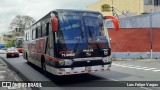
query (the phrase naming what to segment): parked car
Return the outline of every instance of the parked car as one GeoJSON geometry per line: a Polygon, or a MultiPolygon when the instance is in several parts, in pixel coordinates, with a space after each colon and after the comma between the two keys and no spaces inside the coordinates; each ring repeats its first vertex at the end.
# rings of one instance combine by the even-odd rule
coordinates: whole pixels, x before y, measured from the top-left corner
{"type": "Polygon", "coordinates": [[[0,54],[5,54],[6,52],[6,48],[2,48],[1,50],[0,48],[0,54]]]}
{"type": "Polygon", "coordinates": [[[13,47],[12,48],[8,48],[6,54],[6,56],[7,58],[12,57],[19,57],[19,53],[17,49],[13,47]]]}

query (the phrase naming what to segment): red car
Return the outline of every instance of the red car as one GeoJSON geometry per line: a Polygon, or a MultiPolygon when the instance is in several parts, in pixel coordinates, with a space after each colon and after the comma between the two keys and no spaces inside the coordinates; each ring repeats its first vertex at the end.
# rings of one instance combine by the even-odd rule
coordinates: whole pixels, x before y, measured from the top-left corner
{"type": "Polygon", "coordinates": [[[18,52],[21,53],[23,52],[23,48],[17,48],[18,52]]]}
{"type": "Polygon", "coordinates": [[[19,53],[17,49],[15,48],[8,48],[6,54],[6,56],[7,58],[12,57],[19,57],[19,53]]]}

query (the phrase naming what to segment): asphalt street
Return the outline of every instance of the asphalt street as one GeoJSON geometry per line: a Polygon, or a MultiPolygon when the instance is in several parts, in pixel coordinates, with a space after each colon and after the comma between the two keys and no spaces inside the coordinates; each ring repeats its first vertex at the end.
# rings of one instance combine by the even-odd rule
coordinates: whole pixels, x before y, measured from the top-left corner
{"type": "MultiPolygon", "coordinates": [[[[2,81],[2,82],[8,82],[8,81],[24,81],[18,76],[18,74],[9,68],[8,65],[0,58],[0,81],[2,81]]],[[[12,89],[16,89],[16,90],[33,90],[31,88],[16,88],[16,87],[15,88],[12,88],[12,89]]],[[[6,87],[0,87],[0,90],[8,90],[9,88],[6,87]]],[[[11,89],[11,88],[10,89],[11,89]]]]}
{"type": "Polygon", "coordinates": [[[39,68],[33,65],[31,65],[27,64],[26,60],[24,60],[22,56],[18,58],[6,58],[5,55],[0,55],[3,59],[4,60],[14,67],[18,72],[22,74],[30,81],[48,81],[52,83],[53,87],[44,87],[39,89],[42,90],[95,90],[99,89],[104,90],[160,90],[160,87],[100,87],[99,82],[104,82],[110,83],[106,81],[115,81],[119,84],[121,84],[128,81],[160,81],[160,69],[159,64],[160,66],[160,60],[144,60],[124,61],[113,61],[112,68],[111,66],[111,71],[102,72],[98,72],[89,74],[75,75],[69,76],[57,77],[53,75],[50,75],[50,74],[46,76],[43,74],[42,73],[39,68]]]}

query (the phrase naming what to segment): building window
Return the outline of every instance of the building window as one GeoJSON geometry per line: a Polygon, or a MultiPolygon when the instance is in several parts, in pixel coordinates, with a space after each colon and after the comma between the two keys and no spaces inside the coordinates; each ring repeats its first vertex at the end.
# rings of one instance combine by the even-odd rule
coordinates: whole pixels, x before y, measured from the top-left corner
{"type": "Polygon", "coordinates": [[[154,6],[160,6],[160,0],[154,0],[154,6]]]}
{"type": "Polygon", "coordinates": [[[152,0],[144,0],[145,5],[153,5],[153,4],[152,0]]]}

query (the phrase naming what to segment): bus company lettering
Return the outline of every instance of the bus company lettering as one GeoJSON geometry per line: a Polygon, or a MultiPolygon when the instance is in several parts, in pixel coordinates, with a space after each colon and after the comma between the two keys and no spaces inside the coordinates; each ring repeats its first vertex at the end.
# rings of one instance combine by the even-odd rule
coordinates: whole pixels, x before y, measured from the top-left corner
{"type": "Polygon", "coordinates": [[[62,57],[75,56],[75,52],[74,54],[73,51],[61,51],[58,53],[62,55],[62,57]]]}
{"type": "Polygon", "coordinates": [[[84,49],[83,52],[94,52],[94,50],[92,49],[84,49]]]}

